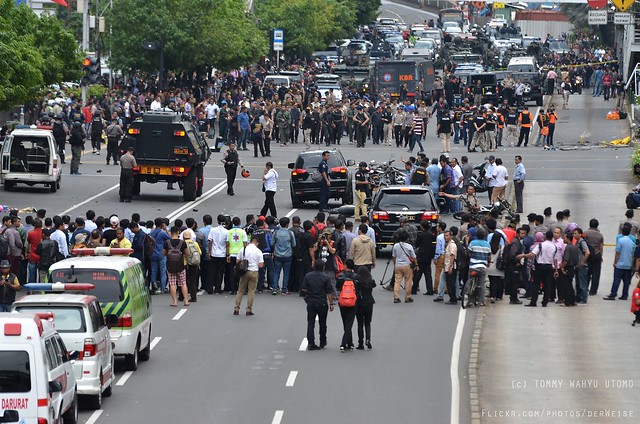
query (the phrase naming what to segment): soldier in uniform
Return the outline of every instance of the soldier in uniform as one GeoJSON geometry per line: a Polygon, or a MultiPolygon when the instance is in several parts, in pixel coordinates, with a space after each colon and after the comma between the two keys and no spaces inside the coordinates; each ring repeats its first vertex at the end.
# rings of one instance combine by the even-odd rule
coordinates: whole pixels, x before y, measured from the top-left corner
{"type": "Polygon", "coordinates": [[[367,216],[367,207],[365,203],[366,198],[369,193],[369,185],[367,169],[367,163],[363,161],[359,163],[359,168],[355,175],[355,193],[356,201],[354,215],[355,213],[356,220],[359,220],[361,216],[367,216]]]}
{"type": "Polygon", "coordinates": [[[120,164],[121,168],[119,192],[120,198],[120,202],[131,202],[134,186],[134,176],[133,169],[137,164],[134,155],[134,147],[129,147],[125,155],[120,158],[120,164]]]}
{"type": "Polygon", "coordinates": [[[93,153],[99,155],[101,147],[101,139],[104,127],[103,122],[100,111],[96,110],[93,115],[91,122],[91,130],[90,130],[93,153]]]}
{"type": "Polygon", "coordinates": [[[106,164],[109,165],[111,156],[113,159],[114,165],[118,165],[118,146],[120,138],[125,134],[122,128],[118,123],[117,118],[113,118],[111,124],[107,127],[106,131],[107,141],[107,153],[106,164]]]}
{"type": "Polygon", "coordinates": [[[331,138],[333,144],[339,144],[342,136],[343,130],[343,125],[344,117],[341,104],[339,102],[334,105],[334,109],[332,113],[333,125],[332,127],[331,138]]]}

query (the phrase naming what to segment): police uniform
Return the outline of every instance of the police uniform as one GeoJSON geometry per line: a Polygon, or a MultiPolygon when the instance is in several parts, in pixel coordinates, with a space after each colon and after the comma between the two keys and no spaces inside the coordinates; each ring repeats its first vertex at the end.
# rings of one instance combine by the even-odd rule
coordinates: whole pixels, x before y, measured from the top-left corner
{"type": "Polygon", "coordinates": [[[459,144],[460,132],[460,122],[462,118],[464,110],[459,107],[455,109],[454,114],[453,124],[454,134],[454,138],[453,143],[455,144],[459,144]]]}
{"type": "MultiPolygon", "coordinates": [[[[368,185],[360,184],[358,182],[368,182],[368,176],[367,171],[362,169],[363,167],[361,162],[360,167],[355,174],[355,193],[356,201],[354,215],[355,213],[356,220],[359,220],[361,216],[367,216],[367,207],[365,203],[364,203],[368,193],[368,185]]],[[[364,165],[366,168],[366,163],[364,165]]]]}
{"type": "Polygon", "coordinates": [[[428,175],[426,171],[426,169],[421,166],[417,167],[411,175],[410,181],[411,185],[417,185],[424,186],[428,185],[428,175]]]}
{"type": "Polygon", "coordinates": [[[486,121],[486,135],[485,139],[487,142],[487,149],[491,151],[495,151],[495,137],[496,121],[497,123],[496,116],[491,112],[487,114],[486,121]]]}
{"type": "Polygon", "coordinates": [[[517,131],[518,114],[512,109],[506,113],[505,118],[506,128],[507,130],[506,143],[510,147],[514,147],[517,131]]]}
{"type": "Polygon", "coordinates": [[[441,139],[442,145],[442,152],[450,152],[451,147],[450,144],[452,129],[451,117],[448,111],[443,111],[440,119],[438,125],[438,134],[441,139]]]}
{"type": "Polygon", "coordinates": [[[127,153],[120,158],[120,164],[121,168],[119,192],[120,198],[120,202],[131,202],[134,185],[134,178],[133,169],[137,164],[135,158],[131,152],[132,151],[127,151],[127,153]]]}

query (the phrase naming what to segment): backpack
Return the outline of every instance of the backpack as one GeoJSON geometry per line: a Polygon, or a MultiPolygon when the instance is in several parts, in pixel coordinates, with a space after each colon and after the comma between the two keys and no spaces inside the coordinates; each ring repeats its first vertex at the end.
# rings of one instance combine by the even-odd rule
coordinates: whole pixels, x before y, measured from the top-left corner
{"type": "Polygon", "coordinates": [[[343,284],[340,293],[338,297],[338,302],[339,306],[344,307],[352,307],[356,306],[356,302],[357,298],[354,281],[352,280],[346,280],[343,284]]]}
{"type": "Polygon", "coordinates": [[[468,253],[466,248],[462,242],[456,239],[455,243],[457,248],[456,261],[456,268],[459,270],[468,268],[469,260],[468,253]]]}
{"type": "Polygon", "coordinates": [[[186,242],[187,248],[187,256],[186,254],[187,265],[192,266],[199,266],[201,261],[201,256],[194,241],[191,240],[186,242]]]}
{"type": "Polygon", "coordinates": [[[151,236],[147,234],[146,234],[144,238],[143,245],[143,256],[146,258],[151,258],[153,254],[155,248],[156,240],[151,236]]]}
{"type": "Polygon", "coordinates": [[[183,241],[180,239],[178,244],[175,248],[171,242],[172,241],[168,241],[169,245],[169,248],[166,255],[167,261],[166,260],[167,271],[171,273],[178,273],[184,271],[184,257],[182,253],[183,241]]]}
{"type": "Polygon", "coordinates": [[[632,194],[628,194],[625,200],[627,209],[635,209],[639,206],[638,205],[634,199],[634,194],[636,193],[630,193],[632,194]]]}
{"type": "Polygon", "coordinates": [[[515,262],[514,257],[515,259],[515,249],[514,249],[516,241],[515,240],[512,242],[507,244],[503,247],[502,256],[502,261],[504,264],[505,269],[509,264],[513,264],[515,262]]]}
{"type": "Polygon", "coordinates": [[[0,235],[0,258],[6,258],[9,252],[10,244],[8,239],[5,234],[5,229],[0,235]]]}

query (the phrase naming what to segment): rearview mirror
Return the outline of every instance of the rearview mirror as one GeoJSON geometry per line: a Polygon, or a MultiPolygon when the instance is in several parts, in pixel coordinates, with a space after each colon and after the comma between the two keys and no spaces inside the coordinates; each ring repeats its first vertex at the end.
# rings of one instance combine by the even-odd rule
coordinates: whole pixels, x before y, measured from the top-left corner
{"type": "Polygon", "coordinates": [[[356,164],[357,163],[353,160],[349,159],[348,161],[347,159],[347,166],[352,166],[356,164]]]}
{"type": "Polygon", "coordinates": [[[113,314],[110,314],[105,317],[105,322],[108,328],[111,328],[117,326],[118,322],[118,318],[117,316],[113,314]]]}
{"type": "Polygon", "coordinates": [[[18,411],[14,410],[5,410],[3,415],[0,419],[0,423],[16,423],[20,421],[20,419],[18,411]]]}
{"type": "Polygon", "coordinates": [[[295,165],[294,163],[289,163],[288,165],[288,169],[294,169],[295,165]]]}
{"type": "Polygon", "coordinates": [[[49,384],[49,390],[51,393],[55,393],[63,391],[62,390],[62,384],[58,381],[50,381],[49,384]]]}

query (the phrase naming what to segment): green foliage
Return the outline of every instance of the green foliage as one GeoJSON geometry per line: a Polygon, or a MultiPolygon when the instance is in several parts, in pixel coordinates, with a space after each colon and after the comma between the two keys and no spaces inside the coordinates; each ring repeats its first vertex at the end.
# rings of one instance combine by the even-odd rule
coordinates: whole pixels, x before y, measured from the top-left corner
{"type": "Polygon", "coordinates": [[[0,111],[24,102],[36,94],[42,86],[77,78],[80,72],[80,56],[73,35],[66,31],[56,17],[38,17],[31,9],[24,5],[16,6],[14,0],[0,0],[0,70],[0,111]]]}
{"type": "Polygon", "coordinates": [[[106,17],[106,25],[112,28],[111,34],[105,34],[107,51],[111,51],[110,68],[126,71],[154,71],[158,68],[159,52],[143,50],[142,42],[161,41],[164,45],[165,69],[178,72],[184,70],[189,71],[215,67],[225,70],[254,62],[268,50],[266,34],[257,33],[253,21],[244,14],[244,1],[230,0],[156,0],[152,1],[140,0],[113,0],[113,7],[106,17]]]}
{"type": "Polygon", "coordinates": [[[261,28],[266,31],[276,28],[284,29],[284,49],[290,55],[308,56],[315,50],[322,49],[335,40],[350,36],[354,29],[356,21],[356,14],[353,7],[353,2],[349,0],[263,0],[255,3],[255,14],[261,21],[261,28]]]}
{"type": "Polygon", "coordinates": [[[356,23],[361,25],[366,24],[375,20],[378,15],[378,12],[381,6],[381,0],[344,0],[346,4],[350,3],[355,5],[354,6],[356,17],[356,23]]]}
{"type": "Polygon", "coordinates": [[[631,170],[633,174],[634,165],[640,165],[640,147],[636,147],[631,157],[631,170]]]}
{"type": "Polygon", "coordinates": [[[586,4],[560,4],[560,10],[565,13],[570,23],[574,24],[574,28],[579,30],[584,29],[589,27],[588,20],[588,12],[591,8],[586,4]]]}
{"type": "MultiPolygon", "coordinates": [[[[101,85],[88,85],[88,98],[94,97],[95,98],[102,98],[109,89],[101,85]]],[[[70,88],[67,90],[69,95],[74,94],[78,99],[81,98],[81,88],[80,87],[76,88],[70,88]]]]}

